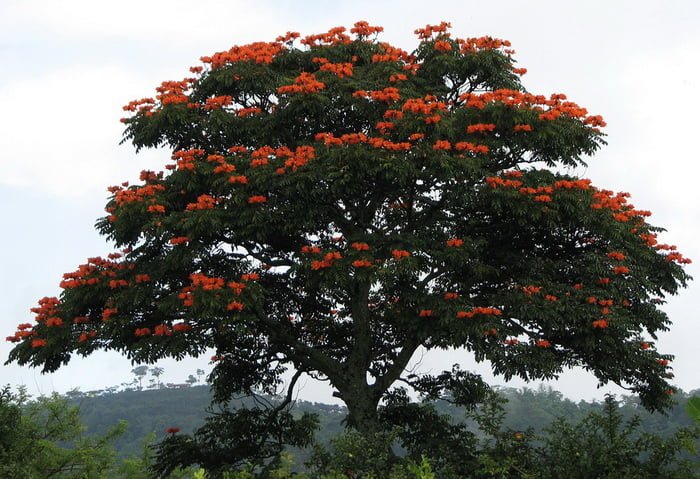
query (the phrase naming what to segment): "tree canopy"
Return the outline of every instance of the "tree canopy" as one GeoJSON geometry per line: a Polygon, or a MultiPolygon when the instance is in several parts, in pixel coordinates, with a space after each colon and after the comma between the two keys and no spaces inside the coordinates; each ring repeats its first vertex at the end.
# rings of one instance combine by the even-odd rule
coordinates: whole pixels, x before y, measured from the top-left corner
{"type": "MultiPolygon", "coordinates": [[[[690,260],[656,238],[661,229],[645,221],[650,213],[633,207],[627,194],[608,191],[570,173],[604,144],[603,119],[559,94],[541,95],[526,92],[508,41],[492,38],[453,38],[446,22],[417,30],[419,45],[410,53],[377,39],[382,29],[359,21],[348,33],[342,26],[307,38],[291,31],[272,42],[255,42],[203,57],[189,79],[162,82],[155,96],[128,103],[124,138],[138,149],[165,146],[173,152],[163,171],[142,171],[139,184],[112,187],[106,215],[96,227],[122,251],[89,260],[63,277],[61,296],[40,299],[34,324],[23,323],[9,340],[17,343],[8,360],[54,371],[76,354],[85,356],[99,349],[114,350],[141,364],[216,350],[211,380],[218,402],[240,393],[277,392],[286,370],[294,370],[287,400],[301,372],[329,382],[349,408],[349,424],[365,434],[379,428],[378,403],[402,396],[390,387],[400,380],[429,398],[445,397],[470,406],[483,398],[487,387],[478,376],[455,367],[434,375],[405,375],[405,368],[418,348],[463,348],[505,378],[550,379],[572,366],[583,366],[603,383],[614,382],[636,392],[646,407],[663,408],[669,401],[670,356],[656,351],[654,339],[670,325],[660,305],[690,279],[681,267],[690,260]]],[[[262,415],[277,425],[291,421],[277,406],[262,415]]]]}

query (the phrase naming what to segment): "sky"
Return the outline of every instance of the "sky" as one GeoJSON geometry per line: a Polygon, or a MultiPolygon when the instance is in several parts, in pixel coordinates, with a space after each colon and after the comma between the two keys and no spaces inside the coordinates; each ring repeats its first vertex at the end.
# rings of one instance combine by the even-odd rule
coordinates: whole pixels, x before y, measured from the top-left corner
{"type": "MultiPolygon", "coordinates": [[[[141,169],[160,169],[170,155],[166,150],[136,153],[129,144],[120,145],[122,106],[133,99],[151,96],[162,80],[178,80],[189,75],[188,66],[198,64],[198,57],[254,41],[269,41],[291,29],[306,35],[362,20],[385,27],[382,39],[410,51],[418,44],[412,30],[444,20],[452,23],[452,34],[460,38],[487,35],[511,40],[520,66],[529,69],[522,81],[530,92],[539,94],[566,93],[570,99],[605,118],[608,145],[572,173],[589,178],[600,187],[630,192],[635,206],[655,212],[649,222],[667,228],[660,241],[677,245],[683,254],[700,262],[700,163],[696,146],[700,105],[700,31],[694,22],[700,17],[700,4],[692,1],[610,1],[562,2],[558,0],[456,1],[334,1],[265,1],[164,0],[105,2],[90,0],[1,0],[0,7],[0,165],[0,338],[12,334],[17,323],[33,321],[29,310],[40,297],[58,295],[60,276],[92,256],[105,255],[113,250],[94,229],[95,220],[104,214],[108,186],[137,178],[141,169]]],[[[52,375],[18,365],[0,366],[0,384],[25,385],[32,394],[99,389],[132,381],[132,363],[115,353],[100,353],[76,359],[52,375]]],[[[700,388],[697,354],[699,334],[700,286],[696,281],[664,307],[674,324],[657,342],[658,350],[674,355],[675,384],[686,391],[700,388]]],[[[441,371],[458,362],[497,385],[505,382],[490,375],[488,365],[475,363],[467,352],[454,351],[416,355],[411,366],[423,371],[441,371]]],[[[622,392],[615,388],[597,389],[597,380],[583,370],[566,372],[559,381],[547,383],[573,400],[601,398],[605,391],[622,392]]],[[[162,361],[164,382],[181,383],[199,368],[210,370],[208,355],[180,362],[162,361]]],[[[330,389],[307,378],[298,394],[301,398],[331,403],[330,389]]],[[[6,360],[11,343],[1,342],[0,359],[6,360]]],[[[697,262],[686,269],[698,278],[697,262]]],[[[507,385],[520,388],[526,384],[517,380],[507,385]]]]}

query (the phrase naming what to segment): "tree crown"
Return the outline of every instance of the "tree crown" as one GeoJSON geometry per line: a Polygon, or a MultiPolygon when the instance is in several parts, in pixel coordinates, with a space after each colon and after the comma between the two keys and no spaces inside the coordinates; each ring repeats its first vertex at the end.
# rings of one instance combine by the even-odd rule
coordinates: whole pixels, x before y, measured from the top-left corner
{"type": "Polygon", "coordinates": [[[255,42],[203,57],[189,79],[162,82],[155,97],[129,102],[124,139],[139,149],[166,145],[174,151],[163,172],[143,171],[139,184],[115,186],[97,229],[123,251],[91,259],[63,277],[61,298],[43,298],[35,309],[36,324],[23,323],[9,340],[17,343],[9,360],[55,370],[75,353],[85,356],[98,349],[118,350],[137,363],[200,354],[209,348],[216,350],[211,378],[220,401],[238,392],[275,391],[287,367],[330,381],[346,402],[368,397],[371,410],[395,381],[402,379],[429,397],[450,393],[468,403],[480,389],[478,377],[454,369],[435,376],[402,376],[416,348],[466,348],[504,377],[553,378],[566,367],[582,365],[604,382],[613,381],[638,392],[647,407],[662,407],[667,401],[670,356],[657,353],[652,340],[670,324],[659,305],[689,280],[681,265],[690,262],[671,246],[657,243],[658,228],[645,221],[649,213],[635,208],[625,194],[597,188],[588,180],[560,173],[556,167],[580,165],[603,144],[604,120],[558,94],[542,96],[524,90],[509,42],[493,38],[453,38],[446,22],[416,30],[420,42],[412,54],[377,39],[382,28],[359,22],[348,32],[342,27],[304,38],[292,31],[272,42],[255,42]]]}

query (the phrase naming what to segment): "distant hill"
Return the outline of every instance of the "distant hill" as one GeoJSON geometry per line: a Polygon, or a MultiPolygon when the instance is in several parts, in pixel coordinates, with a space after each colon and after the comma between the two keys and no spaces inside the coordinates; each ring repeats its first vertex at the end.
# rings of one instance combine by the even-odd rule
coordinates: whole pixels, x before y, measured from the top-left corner
{"type": "MultiPolygon", "coordinates": [[[[164,388],[151,390],[108,393],[91,396],[72,393],[74,404],[79,405],[83,422],[86,426],[88,434],[105,432],[121,420],[126,420],[129,425],[128,432],[116,442],[115,447],[123,456],[141,453],[144,440],[150,432],[155,432],[157,439],[163,438],[168,427],[179,427],[184,432],[190,432],[202,424],[210,407],[210,394],[208,385],[182,388],[164,388]]],[[[537,431],[547,427],[556,417],[563,417],[572,422],[578,421],[591,411],[600,408],[600,402],[573,402],[558,392],[548,388],[532,389],[500,388],[499,393],[509,401],[505,405],[504,428],[519,430],[533,429],[537,431]]],[[[626,397],[620,402],[624,416],[641,415],[643,430],[663,435],[668,434],[683,426],[690,426],[691,420],[685,412],[684,406],[688,397],[700,394],[700,389],[688,394],[681,393],[677,396],[679,403],[667,415],[651,414],[642,408],[634,398],[626,397]]],[[[344,407],[297,400],[295,407],[300,412],[313,412],[319,416],[320,426],[316,439],[323,444],[343,431],[342,423],[346,413],[344,407]]],[[[460,420],[464,412],[446,403],[437,403],[436,408],[442,413],[451,415],[460,420]]],[[[245,401],[233,401],[233,408],[245,401]]]]}

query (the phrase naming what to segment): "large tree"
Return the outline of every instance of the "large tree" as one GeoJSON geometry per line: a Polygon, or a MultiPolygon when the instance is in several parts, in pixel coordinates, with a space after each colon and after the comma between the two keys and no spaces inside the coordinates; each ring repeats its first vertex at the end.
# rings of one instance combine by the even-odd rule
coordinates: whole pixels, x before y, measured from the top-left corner
{"type": "MultiPolygon", "coordinates": [[[[293,31],[271,42],[237,46],[202,59],[203,66],[191,67],[192,78],[161,83],[156,96],[129,103],[124,140],[140,148],[168,146],[173,158],[162,172],[143,171],[139,184],[115,186],[97,229],[123,251],[89,261],[64,277],[60,298],[43,298],[35,310],[37,323],[19,325],[10,360],[54,371],[71,358],[101,349],[120,351],[137,364],[216,351],[211,381],[218,402],[240,393],[276,392],[286,370],[293,370],[288,399],[301,372],[330,383],[349,409],[348,424],[366,435],[383,428],[381,421],[405,419],[405,414],[377,414],[381,401],[406,402],[391,386],[401,380],[428,397],[448,396],[467,405],[482,398],[485,387],[478,376],[455,368],[436,375],[406,375],[405,369],[417,349],[461,348],[505,378],[550,379],[572,366],[583,366],[604,383],[613,381],[639,394],[645,406],[659,409],[669,401],[669,356],[656,351],[653,339],[670,324],[659,305],[689,280],[680,265],[688,261],[671,246],[657,243],[659,229],[644,221],[649,214],[630,205],[627,194],[601,189],[569,173],[602,145],[604,121],[557,93],[547,97],[525,91],[508,42],[493,38],[452,38],[445,23],[417,30],[420,42],[412,54],[376,39],[381,29],[359,21],[348,33],[343,27],[303,38],[293,31]]],[[[250,411],[247,424],[299,425],[274,407],[250,411]]],[[[250,439],[251,451],[269,443],[250,439]]],[[[305,442],[293,434],[278,441],[305,442]]],[[[243,438],[229,438],[238,449],[243,438]]]]}

